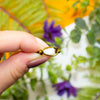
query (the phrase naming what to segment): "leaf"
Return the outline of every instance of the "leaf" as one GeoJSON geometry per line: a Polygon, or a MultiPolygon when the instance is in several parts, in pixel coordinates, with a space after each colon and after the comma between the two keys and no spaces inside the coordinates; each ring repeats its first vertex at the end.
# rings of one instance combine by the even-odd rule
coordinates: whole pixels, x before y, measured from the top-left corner
{"type": "Polygon", "coordinates": [[[90,12],[89,16],[89,20],[92,21],[94,19],[95,13],[93,10],[92,12],[90,12]]]}
{"type": "Polygon", "coordinates": [[[90,44],[93,45],[96,41],[95,34],[91,32],[90,31],[87,35],[87,38],[90,44]]]}
{"type": "Polygon", "coordinates": [[[94,57],[90,58],[89,61],[90,67],[94,67],[95,66],[97,61],[98,61],[98,58],[94,57]]]}
{"type": "Polygon", "coordinates": [[[71,71],[72,67],[69,65],[66,66],[66,71],[71,71]]]}
{"type": "MultiPolygon", "coordinates": [[[[92,86],[87,86],[89,87],[85,86],[87,87],[81,89],[79,93],[78,91],[78,95],[76,99],[77,100],[93,100],[91,99],[95,98],[95,95],[96,97],[100,90],[100,88],[99,88],[94,85],[92,86]]],[[[98,99],[97,98],[97,100],[98,100],[98,99]]]]}
{"type": "Polygon", "coordinates": [[[73,7],[75,7],[79,2],[80,4],[80,0],[76,1],[72,6],[73,7]]]}
{"type": "Polygon", "coordinates": [[[36,79],[36,68],[32,69],[32,70],[27,72],[26,74],[27,78],[34,79],[36,79]]]}
{"type": "Polygon", "coordinates": [[[50,99],[46,96],[44,100],[48,100],[50,99]]]}
{"type": "Polygon", "coordinates": [[[50,80],[53,84],[57,83],[57,75],[51,71],[48,71],[49,78],[50,80]]]}
{"type": "Polygon", "coordinates": [[[11,98],[10,89],[9,87],[8,89],[3,92],[0,97],[0,98],[5,99],[10,99],[11,98]]]}
{"type": "Polygon", "coordinates": [[[97,41],[100,45],[100,38],[98,38],[97,41]]]}
{"type": "Polygon", "coordinates": [[[74,53],[73,58],[74,56],[74,60],[72,60],[72,63],[75,69],[79,68],[78,67],[78,64],[82,63],[86,63],[88,60],[86,57],[82,56],[78,56],[78,58],[74,53]]]}
{"type": "Polygon", "coordinates": [[[88,28],[85,22],[82,18],[77,18],[75,19],[75,23],[79,28],[83,29],[88,30],[88,28]]]}
{"type": "Polygon", "coordinates": [[[20,1],[21,0],[14,2],[16,1],[10,0],[7,1],[3,0],[5,1],[0,1],[0,19],[3,19],[0,22],[0,29],[3,30],[9,30],[9,26],[11,31],[12,29],[13,31],[13,27],[15,30],[19,30],[26,31],[35,35],[39,37],[42,36],[43,32],[43,22],[49,17],[53,19],[58,23],[60,24],[59,21],[60,23],[62,19],[60,15],[61,14],[64,12],[60,10],[54,6],[51,5],[53,4],[48,4],[43,0],[36,0],[38,1],[32,0],[28,0],[22,1],[24,0],[20,1]],[[11,19],[12,19],[12,22],[8,21],[11,19]],[[16,27],[16,23],[18,24],[16,27]],[[13,26],[12,24],[13,22],[13,26]]]}
{"type": "Polygon", "coordinates": [[[75,4],[74,2],[72,6],[75,10],[76,13],[78,9],[77,3],[78,5],[80,2],[80,0],[76,1],[75,4]]]}
{"type": "Polygon", "coordinates": [[[21,79],[18,80],[15,84],[10,87],[10,93],[12,96],[12,100],[27,100],[29,95],[28,92],[28,90],[27,89],[24,81],[22,77],[21,79]]]}
{"type": "Polygon", "coordinates": [[[57,37],[56,36],[55,41],[57,45],[61,45],[62,41],[62,39],[57,37]]]}
{"type": "Polygon", "coordinates": [[[40,98],[40,96],[38,96],[37,95],[36,100],[39,100],[40,98]]]}
{"type": "Polygon", "coordinates": [[[100,7],[98,7],[95,9],[95,14],[96,20],[100,25],[100,7]]]}
{"type": "Polygon", "coordinates": [[[81,2],[81,8],[84,8],[88,6],[89,4],[89,0],[83,0],[85,1],[81,2]]]}
{"type": "Polygon", "coordinates": [[[36,86],[37,81],[36,77],[35,79],[31,79],[30,81],[30,85],[33,91],[34,91],[36,86]]]}
{"type": "Polygon", "coordinates": [[[97,39],[98,37],[99,36],[100,38],[99,34],[100,36],[100,25],[97,23],[93,24],[92,25],[91,30],[93,33],[93,35],[94,33],[97,39]]]}
{"type": "Polygon", "coordinates": [[[44,82],[41,78],[40,82],[41,80],[42,91],[43,89],[44,94],[47,94],[46,87],[44,82]]]}
{"type": "Polygon", "coordinates": [[[70,38],[74,43],[78,43],[80,41],[81,37],[81,31],[79,29],[76,29],[72,30],[70,34],[70,38]]]}
{"type": "Polygon", "coordinates": [[[100,53],[100,48],[96,47],[92,47],[88,46],[86,49],[87,53],[91,56],[98,56],[100,53]]]}

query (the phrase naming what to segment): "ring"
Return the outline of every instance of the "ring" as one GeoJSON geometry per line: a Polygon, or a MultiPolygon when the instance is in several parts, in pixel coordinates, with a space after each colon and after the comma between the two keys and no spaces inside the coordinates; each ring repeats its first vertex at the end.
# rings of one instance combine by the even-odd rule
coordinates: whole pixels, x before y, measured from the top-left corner
{"type": "Polygon", "coordinates": [[[42,54],[49,56],[55,56],[59,53],[61,52],[59,48],[53,47],[47,47],[43,49],[38,52],[40,55],[44,55],[42,54]]]}

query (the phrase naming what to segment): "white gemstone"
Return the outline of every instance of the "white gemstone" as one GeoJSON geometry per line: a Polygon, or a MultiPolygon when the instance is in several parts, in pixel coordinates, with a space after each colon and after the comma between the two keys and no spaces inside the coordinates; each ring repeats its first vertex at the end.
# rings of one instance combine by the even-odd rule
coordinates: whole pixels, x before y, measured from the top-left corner
{"type": "Polygon", "coordinates": [[[48,48],[43,51],[44,53],[44,54],[53,56],[53,55],[57,54],[55,53],[55,49],[53,48],[48,48]]]}

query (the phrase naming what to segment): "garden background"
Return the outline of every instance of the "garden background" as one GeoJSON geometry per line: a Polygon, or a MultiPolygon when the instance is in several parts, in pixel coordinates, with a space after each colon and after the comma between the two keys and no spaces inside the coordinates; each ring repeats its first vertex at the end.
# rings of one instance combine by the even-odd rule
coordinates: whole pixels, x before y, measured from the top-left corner
{"type": "MultiPolygon", "coordinates": [[[[41,65],[36,68],[30,70],[24,77],[20,79],[12,86],[4,92],[3,93],[0,97],[1,100],[29,100],[27,99],[34,100],[55,100],[55,98],[58,100],[66,100],[66,98],[70,99],[71,100],[99,100],[100,94],[100,85],[99,87],[100,81],[99,82],[100,76],[99,74],[100,70],[100,53],[99,55],[100,47],[100,0],[36,0],[0,0],[0,29],[1,31],[6,30],[10,30],[25,31],[34,35],[44,40],[48,45],[58,47],[61,49],[61,53],[56,57],[51,58],[49,61],[41,65]],[[88,73],[89,74],[85,74],[85,78],[89,81],[91,85],[83,87],[79,87],[72,81],[75,77],[73,78],[74,75],[79,76],[79,75],[74,74],[82,71],[87,71],[88,73]],[[74,53],[75,49],[84,50],[79,48],[83,46],[85,51],[82,51],[75,52],[74,53]],[[69,48],[69,52],[73,47],[72,53],[73,52],[72,54],[66,54],[69,48]],[[65,61],[60,64],[59,63],[59,58],[61,61],[61,57],[65,61]],[[51,88],[53,88],[54,94],[49,94],[51,88]],[[49,42],[49,37],[47,38],[44,34],[51,36],[49,42]],[[41,91],[38,94],[34,92],[35,90],[41,91]],[[33,93],[33,98],[30,98],[30,94],[32,95],[33,93]],[[65,64],[68,60],[69,58],[70,63],[66,63],[65,64]],[[49,30],[51,26],[53,31],[49,30]],[[78,55],[78,52],[82,52],[80,56],[79,53],[78,55]],[[48,32],[46,29],[46,24],[48,27],[47,26],[48,32]],[[83,17],[85,17],[86,18],[84,20],[83,17]],[[75,23],[74,25],[71,23],[75,23]],[[72,48],[70,49],[70,45],[72,48]],[[43,74],[46,73],[47,75],[43,74]],[[48,76],[45,78],[43,77],[48,76]],[[62,63],[64,63],[64,66],[62,63]],[[82,39],[85,38],[84,40],[82,39]],[[39,90],[38,89],[39,86],[39,90]]],[[[4,53],[6,54],[2,57],[1,62],[4,60],[10,58],[8,57],[14,53],[12,52],[8,53],[4,53]]]]}

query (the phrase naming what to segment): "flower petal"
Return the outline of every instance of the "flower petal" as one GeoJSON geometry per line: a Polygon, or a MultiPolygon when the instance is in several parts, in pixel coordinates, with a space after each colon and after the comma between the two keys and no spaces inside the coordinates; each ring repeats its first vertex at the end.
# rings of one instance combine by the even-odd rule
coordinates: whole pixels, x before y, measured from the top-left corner
{"type": "Polygon", "coordinates": [[[50,25],[49,28],[49,30],[52,30],[54,26],[55,22],[54,20],[53,20],[50,25]]]}
{"type": "Polygon", "coordinates": [[[72,92],[73,96],[75,96],[76,98],[77,94],[77,89],[72,86],[71,85],[70,92],[71,94],[72,92]]]}
{"type": "Polygon", "coordinates": [[[44,23],[44,27],[43,28],[45,32],[48,32],[48,22],[47,19],[44,23]]]}
{"type": "Polygon", "coordinates": [[[71,94],[69,90],[69,89],[66,90],[67,94],[68,99],[69,98],[71,94]]]}
{"type": "Polygon", "coordinates": [[[59,31],[61,31],[61,27],[59,25],[55,27],[54,28],[55,21],[52,21],[50,25],[48,25],[48,21],[46,20],[44,23],[44,27],[43,27],[45,32],[43,36],[44,39],[46,39],[46,41],[53,43],[55,43],[55,37],[61,37],[62,33],[59,31]]]}
{"type": "Polygon", "coordinates": [[[56,37],[61,37],[62,33],[61,32],[57,32],[59,33],[56,33],[56,37]]]}
{"type": "Polygon", "coordinates": [[[60,91],[64,89],[65,89],[66,81],[60,83],[58,83],[52,86],[55,87],[56,87],[58,91],[60,91]]]}
{"type": "Polygon", "coordinates": [[[64,81],[65,82],[61,82],[53,85],[53,87],[58,87],[64,85],[65,85],[66,82],[64,81]]]}
{"type": "Polygon", "coordinates": [[[68,81],[66,81],[65,88],[70,88],[71,86],[70,82],[68,81]]]}
{"type": "Polygon", "coordinates": [[[56,32],[60,32],[61,31],[61,27],[59,25],[49,30],[52,32],[55,33],[56,32]]]}
{"type": "Polygon", "coordinates": [[[45,38],[47,42],[49,42],[54,43],[55,41],[54,37],[52,35],[50,38],[49,34],[45,33],[43,35],[44,40],[45,38]]]}
{"type": "Polygon", "coordinates": [[[57,94],[60,96],[62,96],[65,92],[65,90],[61,90],[60,92],[59,90],[57,94]]]}
{"type": "Polygon", "coordinates": [[[56,41],[53,39],[48,39],[48,42],[54,43],[56,41]]]}

